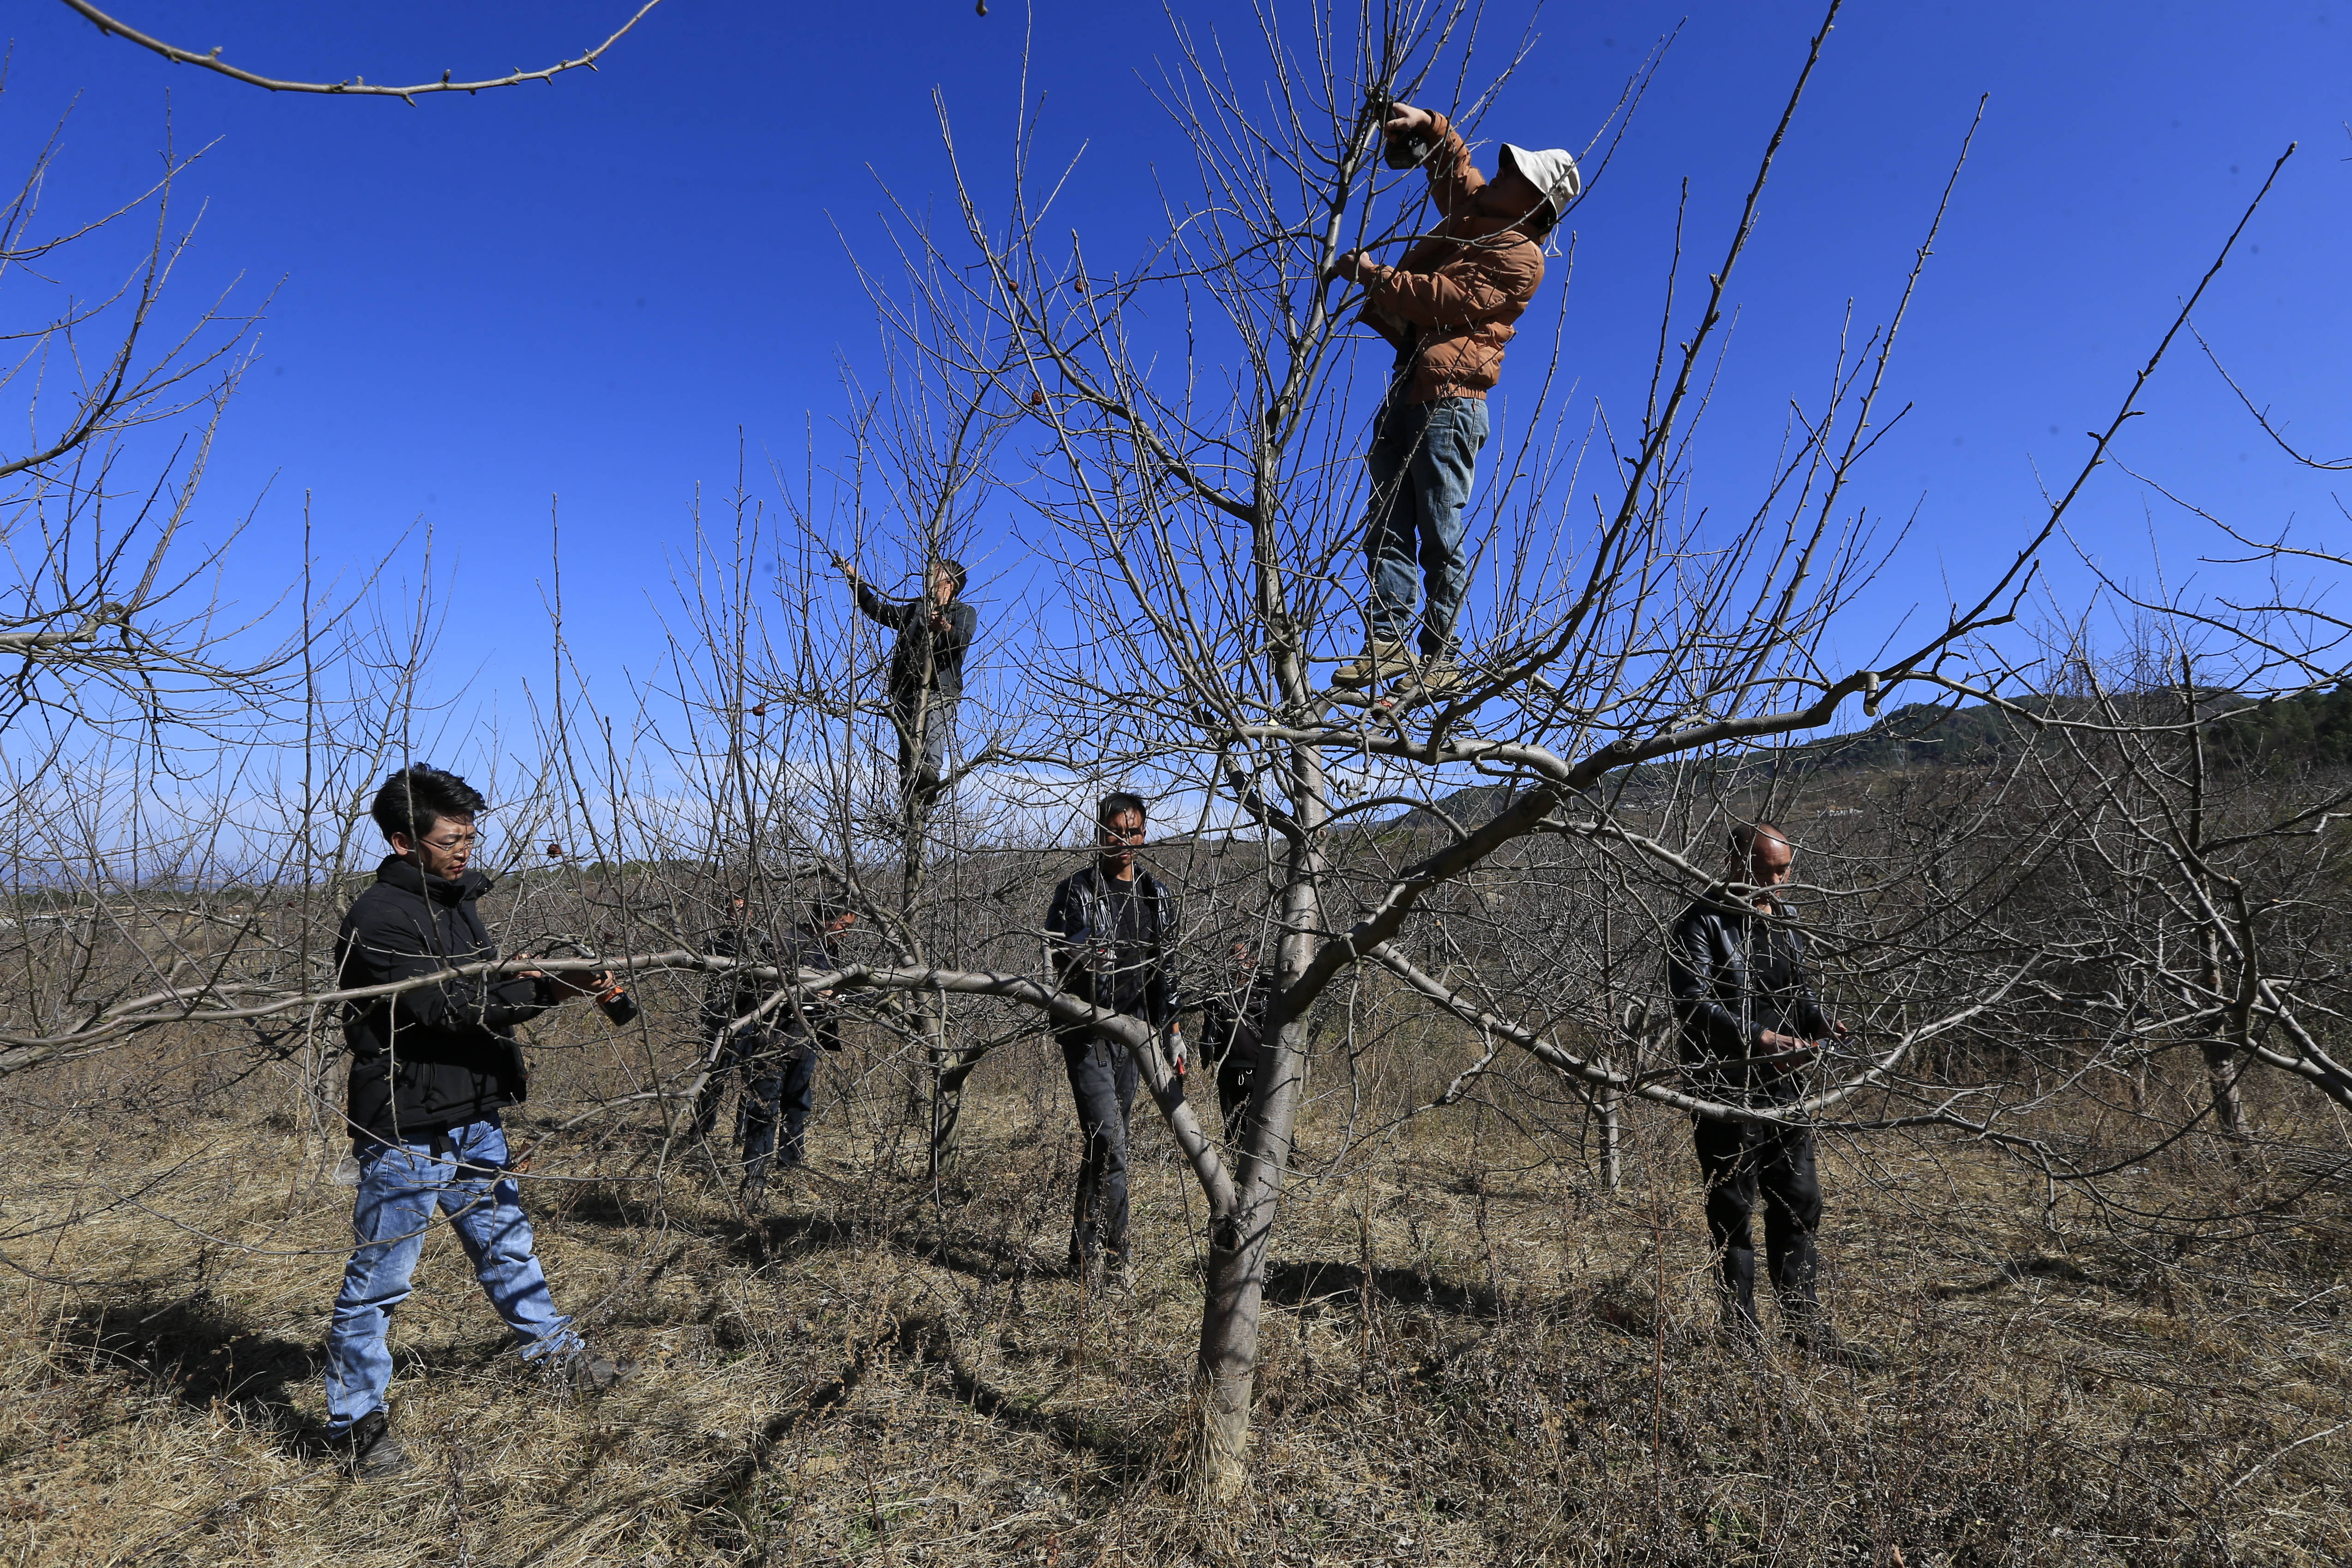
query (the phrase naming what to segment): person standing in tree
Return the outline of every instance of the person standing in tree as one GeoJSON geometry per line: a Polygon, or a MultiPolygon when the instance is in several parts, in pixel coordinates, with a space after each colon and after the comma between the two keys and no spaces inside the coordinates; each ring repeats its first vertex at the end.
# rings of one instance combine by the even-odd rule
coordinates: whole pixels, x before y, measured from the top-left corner
{"type": "MultiPolygon", "coordinates": [[[[1680,1026],[1683,1065],[1693,1091],[1727,1104],[1769,1108],[1801,1099],[1802,1071],[1825,1038],[1845,1039],[1849,1029],[1826,1015],[1808,977],[1805,942],[1787,905],[1770,891],[1790,880],[1795,852],[1778,828],[1762,822],[1737,826],[1730,832],[1731,874],[1754,889],[1747,900],[1724,894],[1695,900],[1669,931],[1666,967],[1669,990],[1680,1026]]],[[[1702,1116],[1696,1118],[1695,1145],[1705,1188],[1706,1218],[1718,1259],[1718,1287],[1727,1335],[1743,1347],[1759,1343],[1751,1214],[1761,1198],[1769,1271],[1786,1333],[1801,1347],[1834,1364],[1874,1365],[1874,1354],[1838,1337],[1818,1302],[1816,1239],[1823,1207],[1811,1132],[1808,1127],[1702,1116]]]]}
{"type": "MultiPolygon", "coordinates": [[[[1047,914],[1047,937],[1055,972],[1067,993],[1094,1006],[1140,1019],[1156,1031],[1180,1077],[1186,1062],[1177,1019],[1181,1000],[1176,949],[1180,927],[1176,899],[1157,879],[1136,864],[1135,850],[1145,835],[1146,804],[1134,793],[1115,791],[1100,800],[1095,861],[1056,885],[1047,914]]],[[[1097,1278],[1107,1263],[1124,1273],[1129,1265],[1128,1133],[1140,1072],[1126,1047],[1088,1025],[1055,1025],[1054,1033],[1062,1050],[1084,1143],[1068,1257],[1073,1273],[1097,1278]]]]}
{"type": "MultiPolygon", "coordinates": [[[[510,1168],[500,1111],[525,1099],[528,1068],[512,1030],[568,998],[600,994],[609,1008],[625,995],[609,973],[585,982],[527,970],[515,976],[460,975],[346,1004],[344,1020],[350,1056],[347,1117],[360,1174],[353,1215],[354,1246],[331,1316],[326,1359],[328,1437],[357,1479],[383,1479],[408,1468],[406,1454],[390,1432],[385,1398],[394,1365],[385,1338],[390,1314],[410,1294],[412,1276],[435,1209],[446,1214],[488,1300],[520,1342],[520,1354],[566,1390],[607,1388],[631,1369],[590,1354],[569,1318],[556,1312],[510,1168]]],[[[468,868],[485,799],[455,774],[418,764],[393,773],[374,796],[371,814],[393,849],[343,918],[336,943],[341,988],[376,988],[497,960],[499,954],[476,907],[488,879],[468,868]]]]}
{"type": "Polygon", "coordinates": [[[977,612],[961,599],[967,579],[964,567],[953,559],[938,559],[927,563],[925,595],[913,601],[888,601],[871,590],[854,563],[841,562],[845,577],[855,590],[862,614],[898,633],[887,680],[889,713],[898,737],[901,799],[911,814],[927,819],[947,769],[958,706],[963,694],[963,665],[977,628],[977,612]]]}
{"type": "Polygon", "coordinates": [[[1506,345],[1544,277],[1541,242],[1581,188],[1571,154],[1502,145],[1491,181],[1472,164],[1469,149],[1444,116],[1398,102],[1384,126],[1391,165],[1409,168],[1417,147],[1441,222],[1391,267],[1359,251],[1338,257],[1333,273],[1364,287],[1363,319],[1395,347],[1398,356],[1367,459],[1372,484],[1366,527],[1370,577],[1364,654],[1339,668],[1335,686],[1371,687],[1418,667],[1420,689],[1433,696],[1459,689],[1457,620],[1468,587],[1464,515],[1489,426],[1485,398],[1496,382],[1506,345]],[[1405,640],[1425,581],[1416,658],[1405,640]]]}
{"type": "Polygon", "coordinates": [[[1263,1054],[1265,1015],[1270,1000],[1272,976],[1259,966],[1256,955],[1245,941],[1235,939],[1229,949],[1227,989],[1202,1000],[1202,1030],[1204,1050],[1216,1065],[1216,1088],[1226,1146],[1237,1150],[1245,1145],[1252,1129],[1250,1108],[1263,1054]]]}

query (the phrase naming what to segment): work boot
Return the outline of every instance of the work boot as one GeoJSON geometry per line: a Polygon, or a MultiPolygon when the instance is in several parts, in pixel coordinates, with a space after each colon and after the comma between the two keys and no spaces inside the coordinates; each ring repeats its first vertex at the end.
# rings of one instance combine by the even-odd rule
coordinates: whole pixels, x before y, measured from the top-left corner
{"type": "Polygon", "coordinates": [[[1884,1365],[1884,1358],[1871,1346],[1843,1339],[1823,1315],[1817,1312],[1799,1317],[1790,1327],[1789,1337],[1799,1349],[1824,1364],[1854,1371],[1876,1371],[1884,1365]]]}
{"type": "Polygon", "coordinates": [[[763,1172],[745,1177],[740,1188],[740,1201],[745,1209],[755,1214],[764,1209],[767,1181],[766,1176],[763,1172]]]}
{"type": "Polygon", "coordinates": [[[640,1370],[637,1362],[619,1362],[594,1354],[583,1347],[577,1347],[551,1364],[546,1375],[562,1396],[573,1398],[595,1396],[608,1392],[640,1370]]]}
{"type": "Polygon", "coordinates": [[[1465,675],[1452,656],[1438,656],[1428,659],[1422,666],[1417,683],[1420,695],[1433,699],[1441,699],[1455,695],[1465,684],[1465,675]]]}
{"type": "Polygon", "coordinates": [[[1340,665],[1333,678],[1334,689],[1355,689],[1373,685],[1411,670],[1412,663],[1402,642],[1374,638],[1366,653],[1340,665]]]}
{"type": "Polygon", "coordinates": [[[331,1446],[341,1453],[344,1470],[352,1480],[370,1483],[390,1480],[408,1471],[413,1466],[403,1446],[389,1432],[387,1412],[382,1406],[363,1416],[344,1432],[331,1439],[331,1446]]]}
{"type": "Polygon", "coordinates": [[[1883,1354],[1863,1343],[1842,1339],[1832,1331],[1800,1337],[1797,1342],[1799,1347],[1824,1364],[1859,1372],[1875,1372],[1885,1365],[1883,1354]]]}

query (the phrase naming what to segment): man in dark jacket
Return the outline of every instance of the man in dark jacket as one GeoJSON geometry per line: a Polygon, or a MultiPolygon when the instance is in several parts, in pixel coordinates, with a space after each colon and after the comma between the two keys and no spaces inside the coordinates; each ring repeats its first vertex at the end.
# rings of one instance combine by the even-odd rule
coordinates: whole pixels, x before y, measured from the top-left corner
{"type": "Polygon", "coordinates": [[[1384,126],[1392,165],[1423,164],[1441,222],[1390,267],[1360,252],[1339,257],[1335,272],[1364,287],[1364,318],[1398,350],[1368,457],[1372,490],[1365,527],[1370,580],[1366,609],[1367,652],[1337,672],[1336,686],[1370,686],[1415,669],[1420,690],[1437,697],[1459,689],[1456,622],[1469,584],[1464,516],[1489,427],[1486,399],[1497,379],[1506,346],[1544,277],[1541,241],[1581,189],[1574,159],[1567,152],[1501,146],[1491,181],[1474,166],[1467,145],[1444,117],[1400,102],[1384,126]],[[1405,645],[1425,580],[1427,599],[1420,619],[1417,657],[1405,645]]]}
{"type": "MultiPolygon", "coordinates": [[[[1803,1069],[1825,1037],[1845,1038],[1849,1030],[1823,1010],[1807,974],[1805,943],[1786,905],[1768,891],[1789,881],[1794,850],[1777,828],[1761,823],[1735,827],[1730,837],[1733,873],[1757,890],[1748,901],[1725,894],[1694,901],[1670,930],[1666,967],[1686,1079],[1695,1092],[1727,1104],[1769,1107],[1801,1098],[1803,1069]]],[[[1755,1255],[1749,1218],[1761,1197],[1769,1273],[1786,1329],[1798,1343],[1827,1360],[1861,1364],[1870,1353],[1838,1340],[1818,1304],[1815,1238],[1823,1208],[1811,1133],[1808,1128],[1702,1116],[1696,1120],[1695,1136],[1727,1331],[1741,1343],[1754,1343],[1759,1333],[1755,1302],[1755,1255]]]]}
{"type": "Polygon", "coordinates": [[[1244,1145],[1252,1129],[1250,1109],[1263,1051],[1265,1015],[1270,1000],[1272,976],[1259,966],[1255,953],[1244,940],[1234,940],[1230,948],[1226,988],[1205,998],[1202,1004],[1202,1034],[1206,1055],[1216,1063],[1216,1089],[1227,1147],[1237,1150],[1244,1145]]]}
{"type": "MultiPolygon", "coordinates": [[[[1176,900],[1158,880],[1135,863],[1135,847],[1145,836],[1145,804],[1139,796],[1120,790],[1103,797],[1098,811],[1096,859],[1056,886],[1047,915],[1048,950],[1062,987],[1078,999],[1140,1019],[1163,1036],[1166,1051],[1181,1076],[1184,1065],[1183,1046],[1176,1020],[1181,1000],[1176,950],[1180,927],[1176,900]]],[[[1123,1271],[1129,1261],[1128,1128],[1140,1073],[1125,1047],[1089,1026],[1055,1025],[1084,1141],[1070,1246],[1071,1270],[1095,1276],[1108,1261],[1123,1271]]]]}
{"type": "Polygon", "coordinates": [[[405,1455],[388,1432],[384,1399],[393,1366],[384,1338],[390,1313],[404,1298],[435,1208],[446,1213],[488,1299],[520,1343],[522,1356],[569,1385],[604,1388],[625,1370],[589,1355],[568,1318],[555,1311],[509,1163],[499,1112],[525,1099],[528,1069],[511,1030],[570,996],[621,994],[609,973],[585,984],[530,971],[509,977],[445,972],[495,962],[499,956],[476,908],[488,879],[467,869],[484,799],[457,775],[417,764],[392,775],[375,796],[371,813],[394,850],[346,914],[338,936],[339,985],[346,990],[391,985],[442,973],[445,978],[346,1004],[345,1027],[350,1056],[347,1115],[360,1174],[353,1218],[355,1242],[331,1319],[325,1368],[330,1435],[359,1478],[378,1479],[405,1469],[405,1455]]]}
{"type": "Polygon", "coordinates": [[[927,563],[925,595],[914,601],[890,601],[874,592],[854,564],[843,563],[844,575],[856,590],[859,610],[868,618],[898,632],[887,683],[889,712],[898,740],[898,763],[902,797],[911,810],[927,818],[947,768],[957,710],[963,693],[963,664],[977,629],[977,612],[960,599],[966,582],[965,568],[952,559],[936,559],[927,563]]]}
{"type": "MultiPolygon", "coordinates": [[[[715,976],[706,992],[701,1017],[714,1037],[712,1071],[698,1096],[694,1124],[698,1135],[707,1139],[713,1129],[727,1075],[738,1071],[745,1082],[739,1107],[737,1136],[743,1154],[742,1194],[747,1205],[756,1206],[764,1198],[770,1165],[794,1169],[805,1162],[805,1127],[814,1107],[814,1079],[819,1052],[840,1050],[839,1020],[826,991],[809,996],[737,975],[715,976]],[[784,1126],[781,1148],[776,1134],[780,1114],[784,1126]]],[[[821,902],[787,943],[780,959],[773,942],[740,923],[745,901],[738,899],[738,924],[711,936],[709,952],[793,969],[828,970],[837,966],[835,940],[856,922],[856,912],[821,902]]]]}

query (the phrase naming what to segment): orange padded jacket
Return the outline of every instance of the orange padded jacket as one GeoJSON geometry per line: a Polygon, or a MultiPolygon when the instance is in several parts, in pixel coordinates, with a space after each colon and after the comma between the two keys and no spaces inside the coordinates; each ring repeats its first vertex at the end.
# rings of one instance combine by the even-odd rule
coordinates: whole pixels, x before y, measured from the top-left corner
{"type": "Polygon", "coordinates": [[[1545,273],[1541,246],[1520,227],[1521,220],[1501,221],[1482,212],[1476,197],[1488,182],[1472,163],[1467,146],[1443,115],[1433,115],[1433,148],[1425,162],[1432,198],[1444,218],[1434,233],[1417,241],[1396,267],[1362,266],[1357,276],[1368,291],[1362,318],[1402,350],[1417,346],[1406,397],[1415,403],[1449,396],[1483,397],[1497,380],[1505,346],[1515,334],[1515,323],[1532,298],[1545,273]]]}

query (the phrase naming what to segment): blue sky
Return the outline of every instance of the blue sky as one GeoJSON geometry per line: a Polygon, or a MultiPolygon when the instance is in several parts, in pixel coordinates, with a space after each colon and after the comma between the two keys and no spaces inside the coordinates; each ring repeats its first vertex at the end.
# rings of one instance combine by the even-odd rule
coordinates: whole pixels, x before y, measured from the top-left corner
{"type": "MultiPolygon", "coordinates": [[[[930,95],[943,92],[964,145],[991,171],[1013,119],[1025,17],[1018,0],[842,7],[667,0],[590,72],[545,86],[404,103],[268,95],[108,40],[55,0],[18,0],[0,137],[13,165],[75,103],[47,213],[82,215],[144,183],[168,120],[182,148],[218,139],[187,187],[208,206],[178,298],[190,308],[236,273],[255,298],[279,280],[256,372],[229,416],[198,520],[215,529],[254,511],[231,585],[257,598],[282,578],[309,490],[326,563],[362,563],[421,518],[461,558],[443,664],[504,703],[548,657],[538,607],[551,492],[562,495],[569,608],[603,670],[648,669],[658,636],[646,598],[684,538],[693,495],[732,486],[740,430],[760,493],[765,452],[797,461],[806,423],[839,413],[838,354],[870,363],[875,336],[843,246],[878,250],[878,179],[917,202],[946,191],[930,95]]],[[[1895,575],[1851,632],[1859,651],[1906,607],[1974,580],[2036,514],[2036,472],[2067,475],[2281,151],[2304,146],[2200,319],[2233,371],[2327,456],[2352,455],[2352,319],[2341,281],[2352,230],[2352,8],[2076,2],[1850,6],[1774,179],[1738,296],[1743,316],[1700,482],[1739,495],[1776,444],[1788,397],[1815,397],[1848,299],[1866,324],[1885,319],[1979,94],[1992,100],[1912,320],[1889,396],[1914,408],[1874,460],[1859,501],[1919,525],[1895,575]]],[[[1582,146],[1644,47],[1688,17],[1616,167],[1580,211],[1566,354],[1580,399],[1628,409],[1645,375],[1679,183],[1690,180],[1696,254],[1712,266],[1818,14],[1781,4],[1556,5],[1534,17],[1537,50],[1487,124],[1509,141],[1582,146]]],[[[404,80],[544,65],[611,30],[627,5],[113,0],[125,21],[271,75],[404,80]]],[[[1043,3],[1034,10],[1032,87],[1045,93],[1044,146],[1087,152],[1065,205],[1098,254],[1139,251],[1157,214],[1145,173],[1181,148],[1138,85],[1169,52],[1158,7],[1043,3]]],[[[2189,345],[2155,385],[2125,455],[2181,494],[2260,533],[2293,518],[2341,542],[2329,480],[2283,463],[2189,345]]],[[[2177,575],[2203,540],[2130,482],[2112,475],[2087,497],[2077,530],[2116,570],[2144,574],[2153,537],[2177,575]]],[[[1223,3],[1184,11],[1250,50],[1248,11],[1223,3]]],[[[1485,24],[1499,41],[1529,13],[1501,4],[1485,24]]]]}

